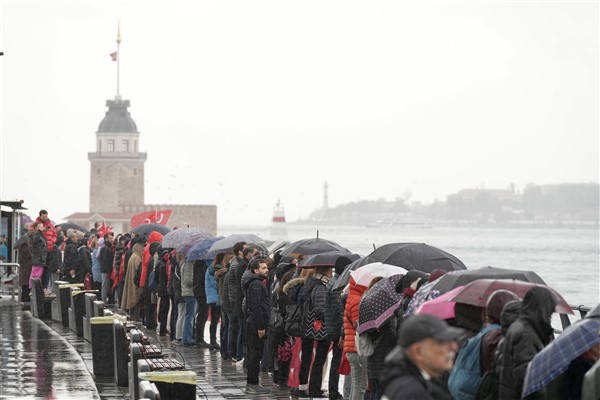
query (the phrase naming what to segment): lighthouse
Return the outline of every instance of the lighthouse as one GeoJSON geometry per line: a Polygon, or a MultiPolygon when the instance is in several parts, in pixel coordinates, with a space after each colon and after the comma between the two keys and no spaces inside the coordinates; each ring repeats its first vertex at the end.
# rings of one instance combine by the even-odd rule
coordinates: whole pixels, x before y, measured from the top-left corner
{"type": "Polygon", "coordinates": [[[274,240],[283,239],[287,239],[288,234],[287,232],[287,228],[284,209],[279,198],[274,207],[273,212],[272,222],[271,229],[271,239],[274,240]]]}

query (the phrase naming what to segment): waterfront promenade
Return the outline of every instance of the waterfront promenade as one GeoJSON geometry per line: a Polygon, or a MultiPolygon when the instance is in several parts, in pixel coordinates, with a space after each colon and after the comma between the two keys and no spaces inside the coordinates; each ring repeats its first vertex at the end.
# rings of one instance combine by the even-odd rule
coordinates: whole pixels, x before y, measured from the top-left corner
{"type": "MultiPolygon", "coordinates": [[[[108,400],[129,399],[128,387],[117,387],[112,378],[95,378],[92,372],[92,346],[60,323],[49,320],[40,320],[32,316],[31,311],[23,311],[19,303],[4,295],[0,302],[0,343],[2,347],[0,354],[0,399],[104,399],[108,400]]],[[[261,373],[260,377],[264,385],[273,391],[269,395],[248,395],[244,392],[246,377],[241,365],[234,365],[229,361],[222,362],[218,352],[192,347],[173,346],[167,337],[160,337],[153,332],[146,331],[152,343],[162,348],[164,353],[185,363],[187,369],[195,371],[197,375],[197,399],[290,399],[289,390],[278,390],[267,373],[261,373]]]]}

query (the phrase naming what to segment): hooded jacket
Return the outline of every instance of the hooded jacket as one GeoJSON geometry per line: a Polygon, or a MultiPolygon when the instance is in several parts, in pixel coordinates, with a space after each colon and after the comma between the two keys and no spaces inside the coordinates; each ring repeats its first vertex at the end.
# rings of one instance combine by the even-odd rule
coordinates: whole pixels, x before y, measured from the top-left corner
{"type": "Polygon", "coordinates": [[[53,246],[57,240],[57,234],[54,226],[50,220],[42,221],[40,217],[37,217],[34,224],[32,224],[33,227],[40,222],[44,225],[43,235],[46,241],[47,245],[48,252],[53,252],[53,246]]]}
{"type": "Polygon", "coordinates": [[[218,290],[218,286],[217,281],[215,277],[215,268],[212,264],[212,262],[208,262],[210,264],[205,273],[205,288],[206,300],[207,304],[220,304],[220,298],[218,290]]]}
{"type": "Polygon", "coordinates": [[[353,278],[351,276],[349,286],[349,293],[344,312],[344,350],[348,353],[357,353],[355,342],[356,327],[359,319],[359,304],[364,292],[367,290],[367,287],[356,284],[353,278]]]}
{"type": "Polygon", "coordinates": [[[529,290],[525,296],[520,315],[507,331],[505,337],[500,368],[499,383],[499,398],[520,398],[522,390],[527,367],[532,358],[548,344],[553,339],[553,329],[551,325],[551,315],[558,301],[552,293],[547,288],[537,286],[529,290]]]}
{"type": "Polygon", "coordinates": [[[194,263],[190,261],[185,261],[181,263],[180,271],[181,285],[181,297],[194,297],[194,263]]]}
{"type": "Polygon", "coordinates": [[[330,280],[326,287],[326,298],[325,321],[325,326],[329,335],[334,337],[338,337],[342,334],[343,326],[343,315],[344,311],[340,302],[340,296],[343,288],[333,289],[339,276],[335,274],[330,280]]]}
{"type": "MultiPolygon", "coordinates": [[[[146,285],[148,270],[148,266],[150,259],[152,256],[150,247],[152,243],[157,242],[162,242],[163,235],[158,232],[154,231],[149,234],[148,241],[143,251],[142,260],[142,269],[140,279],[140,287],[145,287],[146,285]]],[[[156,245],[155,249],[158,247],[156,245]]]]}
{"type": "Polygon", "coordinates": [[[255,325],[257,330],[265,330],[270,319],[270,308],[268,291],[263,282],[265,278],[251,273],[249,279],[245,280],[243,288],[247,295],[246,323],[255,325]]]}
{"type": "Polygon", "coordinates": [[[67,271],[72,269],[79,270],[79,254],[77,250],[77,245],[71,239],[67,239],[65,243],[66,245],[64,250],[63,267],[64,270],[67,271]]]}
{"type": "Polygon", "coordinates": [[[144,248],[142,244],[137,243],[133,246],[131,255],[129,259],[123,290],[121,305],[124,310],[129,310],[135,307],[139,302],[143,289],[135,285],[133,279],[138,269],[141,268],[142,254],[144,248]]]}
{"type": "Polygon", "coordinates": [[[451,398],[443,389],[436,384],[434,380],[426,380],[421,372],[418,368],[410,359],[402,348],[398,346],[385,358],[385,367],[380,376],[381,385],[384,389],[382,399],[397,400],[443,400],[451,398]]]}

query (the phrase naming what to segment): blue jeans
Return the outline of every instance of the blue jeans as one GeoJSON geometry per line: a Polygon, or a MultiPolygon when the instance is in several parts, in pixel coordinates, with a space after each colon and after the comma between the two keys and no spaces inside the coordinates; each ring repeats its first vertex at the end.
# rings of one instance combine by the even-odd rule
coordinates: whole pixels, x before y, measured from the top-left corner
{"type": "Polygon", "coordinates": [[[183,332],[182,343],[193,343],[193,336],[194,322],[197,302],[195,297],[191,296],[184,297],[185,305],[185,311],[183,332]]]}

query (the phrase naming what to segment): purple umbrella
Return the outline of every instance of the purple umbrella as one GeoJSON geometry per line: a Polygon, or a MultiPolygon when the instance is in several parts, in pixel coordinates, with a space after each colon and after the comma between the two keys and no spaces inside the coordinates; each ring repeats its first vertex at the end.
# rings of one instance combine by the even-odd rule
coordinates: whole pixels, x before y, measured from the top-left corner
{"type": "Polygon", "coordinates": [[[219,236],[217,237],[209,238],[197,241],[195,243],[187,252],[187,259],[190,261],[214,259],[217,253],[209,251],[209,250],[214,243],[224,238],[225,237],[219,236]]]}

